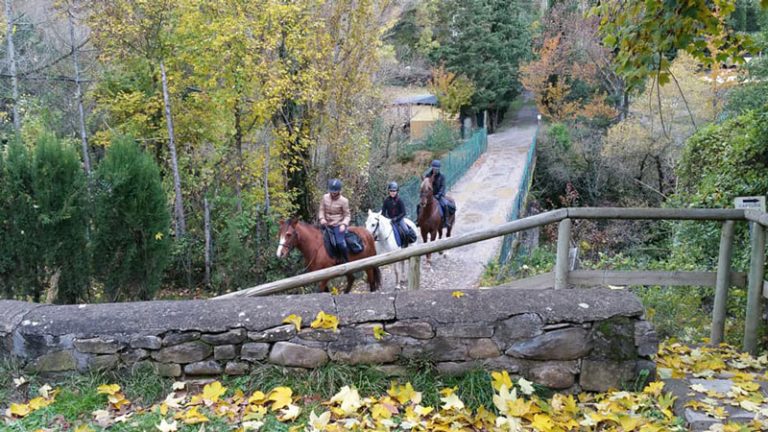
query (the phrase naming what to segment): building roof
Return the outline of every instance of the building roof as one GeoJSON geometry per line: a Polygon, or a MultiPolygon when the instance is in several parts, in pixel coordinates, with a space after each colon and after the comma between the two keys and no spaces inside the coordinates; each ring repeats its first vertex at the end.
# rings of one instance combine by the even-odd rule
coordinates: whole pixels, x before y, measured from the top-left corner
{"type": "Polygon", "coordinates": [[[423,95],[409,96],[397,98],[393,101],[393,105],[432,105],[436,106],[438,102],[437,97],[431,94],[421,94],[423,95]]]}

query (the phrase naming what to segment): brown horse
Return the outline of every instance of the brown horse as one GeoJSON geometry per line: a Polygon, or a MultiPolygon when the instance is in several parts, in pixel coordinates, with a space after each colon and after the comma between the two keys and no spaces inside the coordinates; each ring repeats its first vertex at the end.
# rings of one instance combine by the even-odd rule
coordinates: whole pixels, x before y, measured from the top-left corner
{"type": "MultiPolygon", "coordinates": [[[[438,239],[442,238],[443,230],[438,200],[433,196],[432,177],[425,177],[420,186],[420,211],[417,224],[420,228],[423,242],[426,243],[429,235],[429,241],[434,241],[437,236],[438,239]]],[[[446,232],[446,237],[450,237],[455,220],[455,214],[451,214],[447,216],[447,221],[450,226],[446,232]]],[[[431,254],[426,254],[427,263],[431,265],[431,254]]]]}
{"type": "MultiPolygon", "coordinates": [[[[323,233],[320,228],[297,220],[293,219],[286,221],[280,221],[279,242],[277,253],[278,258],[284,258],[293,248],[297,248],[303,255],[306,270],[311,272],[336,265],[335,259],[328,254],[324,245],[323,233]]],[[[364,248],[362,252],[358,254],[349,253],[349,260],[353,261],[374,256],[376,252],[374,238],[364,227],[349,227],[350,230],[359,236],[363,243],[364,248]]],[[[370,290],[374,293],[381,285],[381,273],[377,267],[365,269],[370,290]]],[[[355,278],[354,274],[347,274],[347,285],[345,293],[349,293],[355,278]]],[[[320,281],[320,292],[326,292],[328,280],[320,281]]]]}

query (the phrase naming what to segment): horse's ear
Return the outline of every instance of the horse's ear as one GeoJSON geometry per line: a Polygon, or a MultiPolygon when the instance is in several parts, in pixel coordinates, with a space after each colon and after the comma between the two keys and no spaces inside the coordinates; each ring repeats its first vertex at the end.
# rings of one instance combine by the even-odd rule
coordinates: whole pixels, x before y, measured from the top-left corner
{"type": "Polygon", "coordinates": [[[278,222],[278,224],[282,226],[283,225],[285,221],[284,219],[280,219],[278,222]]]}
{"type": "Polygon", "coordinates": [[[369,207],[368,212],[368,214],[371,215],[373,213],[371,209],[369,207]]]}
{"type": "Polygon", "coordinates": [[[294,218],[296,217],[292,218],[291,218],[290,222],[291,226],[295,227],[296,226],[298,222],[298,218],[294,218]]]}

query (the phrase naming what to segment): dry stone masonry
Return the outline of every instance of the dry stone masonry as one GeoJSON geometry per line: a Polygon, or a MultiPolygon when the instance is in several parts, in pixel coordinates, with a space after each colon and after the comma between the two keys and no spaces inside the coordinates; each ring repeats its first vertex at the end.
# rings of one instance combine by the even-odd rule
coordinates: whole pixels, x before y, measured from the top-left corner
{"type": "Polygon", "coordinates": [[[277,296],[205,301],[172,301],[54,306],[0,300],[0,357],[14,357],[29,369],[42,373],[68,373],[148,365],[164,376],[243,375],[262,365],[269,364],[313,369],[329,362],[352,364],[376,364],[389,373],[403,372],[400,364],[411,359],[429,360],[445,374],[458,374],[477,368],[508,371],[554,389],[569,391],[604,391],[610,387],[619,388],[656,373],[652,357],[657,351],[657,338],[651,325],[642,319],[643,309],[638,299],[628,291],[600,289],[539,290],[468,290],[458,299],[448,291],[422,291],[373,294],[277,296]],[[339,331],[308,328],[320,310],[339,317],[339,331]],[[291,313],[302,317],[302,330],[283,322],[291,313]],[[387,331],[382,339],[373,336],[376,326],[387,331]]]}

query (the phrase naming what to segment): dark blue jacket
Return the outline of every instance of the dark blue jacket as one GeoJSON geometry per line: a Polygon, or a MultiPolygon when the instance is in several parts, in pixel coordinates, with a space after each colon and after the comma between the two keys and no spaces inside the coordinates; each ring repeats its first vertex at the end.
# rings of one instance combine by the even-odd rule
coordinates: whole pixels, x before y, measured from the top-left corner
{"type": "MultiPolygon", "coordinates": [[[[444,175],[439,171],[435,177],[434,176],[432,187],[433,185],[433,194],[440,202],[445,195],[445,179],[444,175]]],[[[432,171],[431,167],[424,175],[426,177],[432,176],[433,169],[432,171]]]]}
{"type": "Polygon", "coordinates": [[[389,196],[384,200],[382,207],[381,214],[397,223],[399,223],[406,215],[406,208],[404,203],[399,195],[393,198],[389,196]]]}

